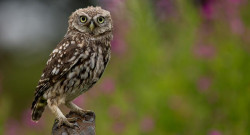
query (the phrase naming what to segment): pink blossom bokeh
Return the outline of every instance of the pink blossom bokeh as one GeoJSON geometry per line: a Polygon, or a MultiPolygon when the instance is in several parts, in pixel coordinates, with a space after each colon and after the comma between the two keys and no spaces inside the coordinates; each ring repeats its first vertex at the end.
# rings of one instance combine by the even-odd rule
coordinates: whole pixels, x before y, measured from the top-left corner
{"type": "Polygon", "coordinates": [[[112,45],[111,50],[112,48],[112,52],[113,52],[117,55],[123,55],[126,51],[127,50],[125,41],[122,39],[121,40],[121,36],[117,35],[115,35],[114,38],[111,43],[112,45]]]}
{"type": "Polygon", "coordinates": [[[105,78],[102,82],[100,86],[100,89],[102,93],[109,95],[109,94],[113,94],[115,91],[115,83],[114,79],[110,78],[105,78]]]}
{"type": "Polygon", "coordinates": [[[146,132],[152,132],[150,131],[154,130],[155,126],[155,122],[153,118],[154,117],[149,116],[145,116],[141,121],[140,123],[140,127],[141,131],[146,132]]]}
{"type": "Polygon", "coordinates": [[[177,15],[177,7],[175,5],[175,1],[173,0],[157,0],[156,3],[156,13],[158,17],[162,20],[166,20],[177,15]]]}
{"type": "Polygon", "coordinates": [[[212,59],[216,54],[216,48],[214,46],[210,45],[205,45],[201,44],[203,45],[195,45],[193,50],[194,54],[196,57],[196,58],[207,59],[212,59]]]}
{"type": "Polygon", "coordinates": [[[125,129],[125,123],[121,122],[115,122],[114,124],[113,122],[112,128],[113,132],[117,134],[118,134],[122,133],[125,129]]]}
{"type": "Polygon", "coordinates": [[[113,105],[109,107],[108,112],[108,113],[110,117],[111,118],[115,120],[117,120],[121,117],[122,111],[118,106],[114,105],[113,105]]]}
{"type": "Polygon", "coordinates": [[[205,0],[201,6],[201,13],[202,17],[208,20],[210,20],[214,18],[215,13],[215,9],[214,4],[215,6],[215,1],[213,0],[205,0]]]}
{"type": "Polygon", "coordinates": [[[199,78],[197,82],[197,89],[202,92],[206,91],[207,90],[211,87],[212,81],[212,79],[211,78],[206,76],[203,76],[199,78]]]}
{"type": "Polygon", "coordinates": [[[81,95],[75,99],[74,100],[73,102],[77,105],[80,106],[84,106],[85,100],[84,96],[86,95],[81,95]]]}
{"type": "Polygon", "coordinates": [[[213,130],[209,132],[208,135],[222,135],[220,131],[216,130],[213,130]]]}

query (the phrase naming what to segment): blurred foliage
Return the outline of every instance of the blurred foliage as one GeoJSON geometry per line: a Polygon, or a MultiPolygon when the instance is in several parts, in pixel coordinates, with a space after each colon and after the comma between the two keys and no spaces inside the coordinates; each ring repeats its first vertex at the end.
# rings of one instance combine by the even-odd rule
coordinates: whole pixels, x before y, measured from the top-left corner
{"type": "MultiPolygon", "coordinates": [[[[246,135],[250,133],[249,127],[250,97],[250,46],[250,31],[249,2],[245,0],[229,0],[225,1],[203,0],[184,1],[180,0],[157,0],[153,1],[147,0],[97,0],[89,4],[100,5],[111,12],[114,22],[114,40],[112,44],[112,58],[102,79],[90,90],[74,101],[83,108],[95,111],[97,117],[96,126],[97,134],[110,134],[135,135],[139,134],[196,135],[246,135]]],[[[54,117],[47,108],[39,124],[31,123],[29,113],[35,87],[50,52],[65,34],[61,32],[59,36],[50,43],[41,49],[34,50],[31,46],[23,46],[8,48],[0,45],[0,108],[0,134],[12,135],[17,134],[42,134],[50,134],[54,117]]],[[[76,4],[65,12],[65,21],[70,12],[75,10],[76,4]]],[[[66,108],[62,106],[64,114],[68,112],[66,108]]],[[[45,39],[39,39],[40,44],[45,39]]],[[[60,28],[66,30],[66,26],[60,28]]]]}

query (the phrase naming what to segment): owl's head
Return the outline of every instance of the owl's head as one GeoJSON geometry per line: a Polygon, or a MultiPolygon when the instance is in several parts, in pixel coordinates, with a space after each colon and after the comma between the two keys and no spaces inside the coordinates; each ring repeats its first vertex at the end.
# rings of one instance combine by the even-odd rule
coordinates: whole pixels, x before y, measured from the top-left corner
{"type": "Polygon", "coordinates": [[[69,29],[71,30],[75,29],[82,33],[86,33],[97,36],[100,35],[107,33],[112,31],[112,26],[113,28],[110,12],[105,10],[100,7],[92,7],[92,6],[90,7],[79,9],[72,13],[72,14],[69,19],[69,29]]]}

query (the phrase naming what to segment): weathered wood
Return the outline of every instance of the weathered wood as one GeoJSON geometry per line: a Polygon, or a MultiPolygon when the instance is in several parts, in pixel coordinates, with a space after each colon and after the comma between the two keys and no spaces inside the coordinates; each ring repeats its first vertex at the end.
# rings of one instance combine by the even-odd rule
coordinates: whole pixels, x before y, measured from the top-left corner
{"type": "Polygon", "coordinates": [[[72,112],[71,112],[65,116],[68,118],[78,118],[78,119],[74,124],[80,128],[74,127],[76,128],[71,128],[64,125],[60,127],[57,126],[57,120],[55,120],[52,130],[52,135],[95,135],[95,115],[94,113],[90,113],[86,114],[83,116],[81,116],[72,112]]]}

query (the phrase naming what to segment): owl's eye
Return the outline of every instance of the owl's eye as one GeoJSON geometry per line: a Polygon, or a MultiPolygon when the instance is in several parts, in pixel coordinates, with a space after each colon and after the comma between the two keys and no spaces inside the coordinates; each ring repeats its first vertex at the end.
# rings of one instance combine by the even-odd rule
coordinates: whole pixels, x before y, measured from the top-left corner
{"type": "Polygon", "coordinates": [[[99,24],[100,22],[100,24],[104,23],[104,19],[105,21],[104,17],[100,16],[102,17],[98,17],[97,20],[99,24]]]}
{"type": "Polygon", "coordinates": [[[87,17],[85,16],[81,16],[80,18],[80,22],[85,23],[87,21],[87,17]]]}

